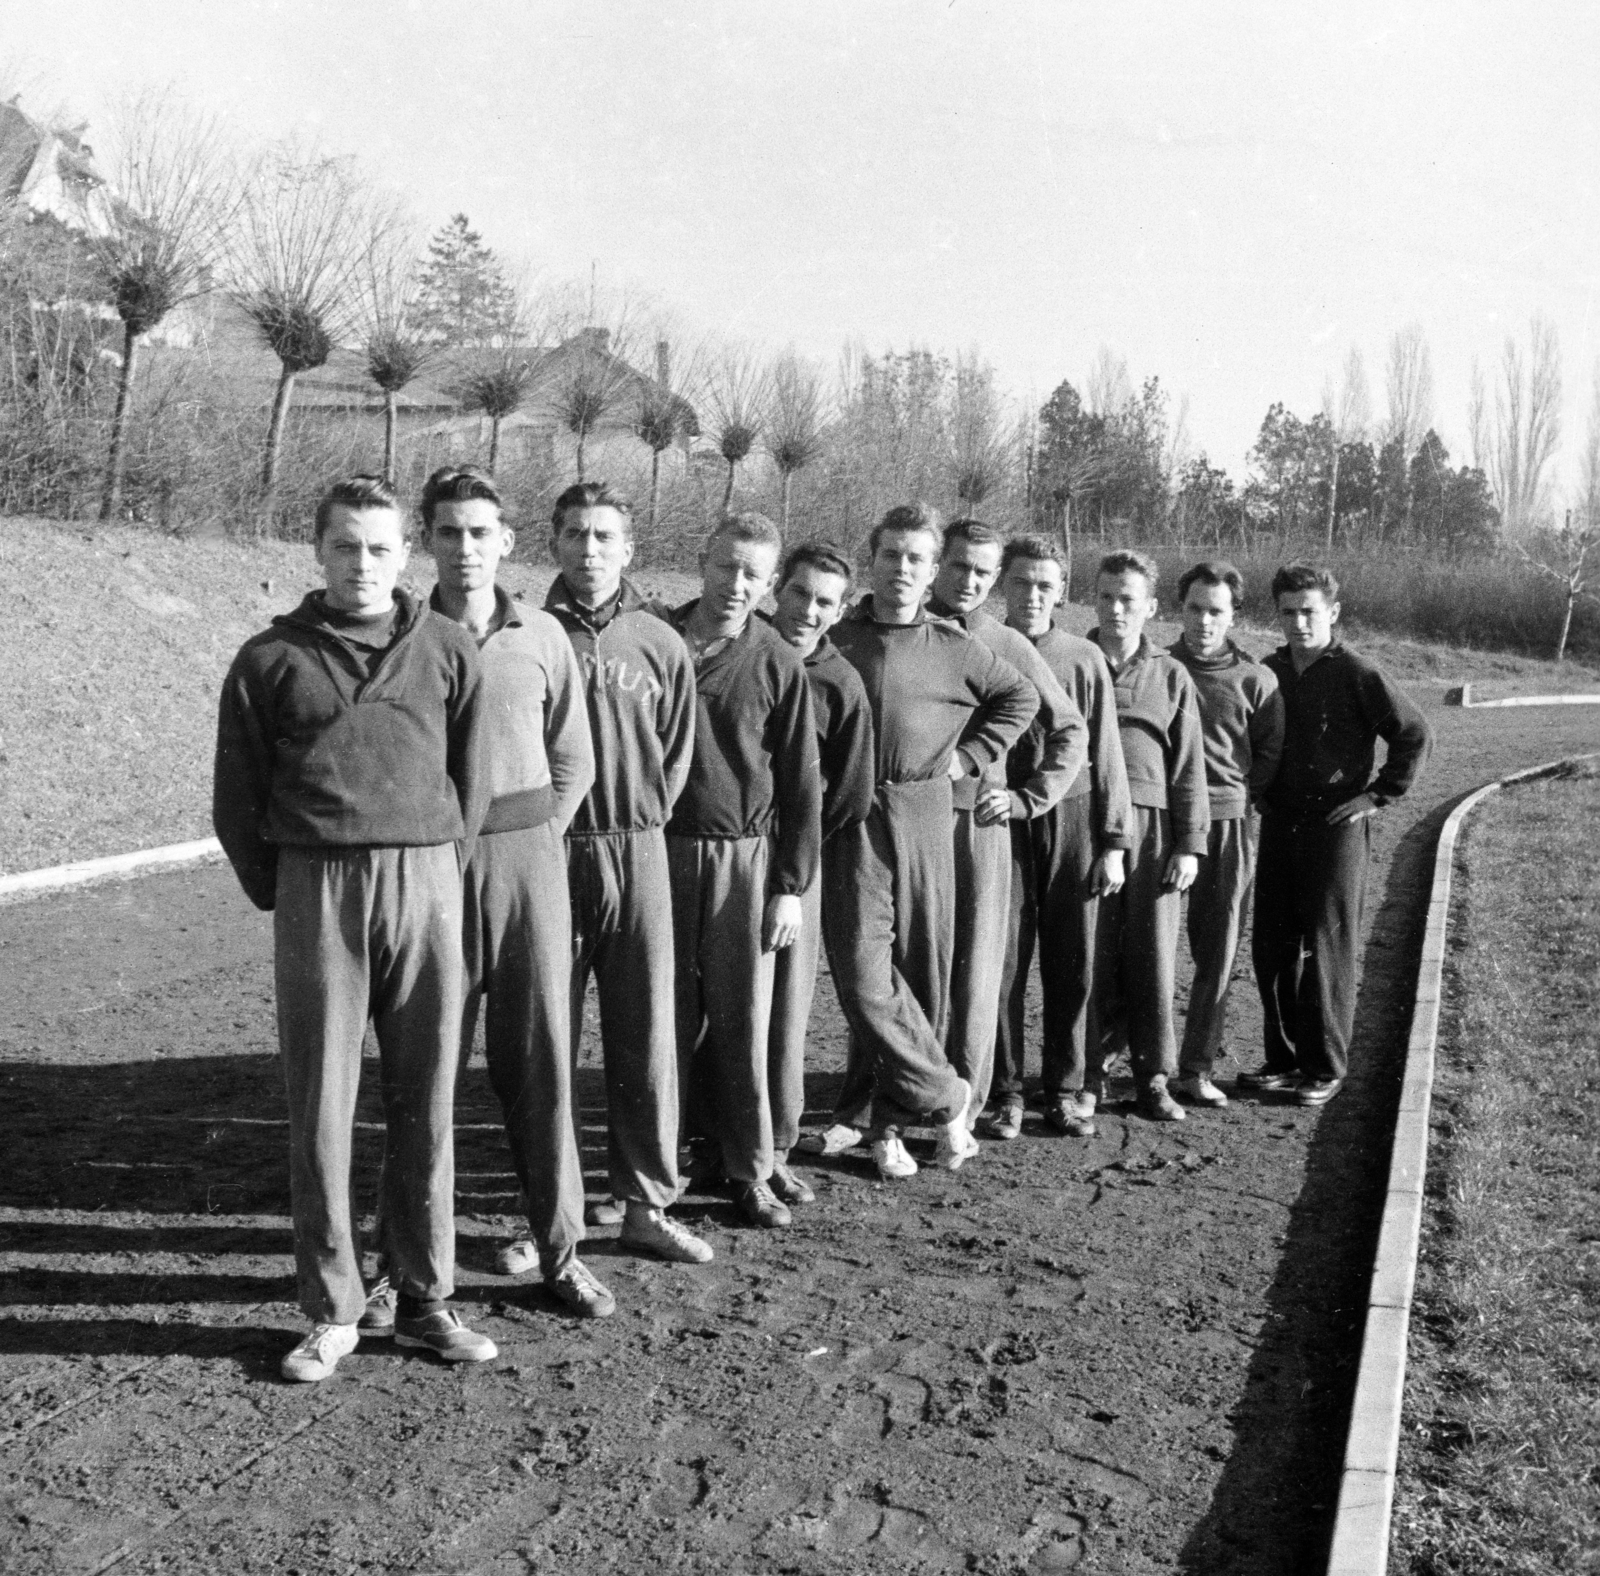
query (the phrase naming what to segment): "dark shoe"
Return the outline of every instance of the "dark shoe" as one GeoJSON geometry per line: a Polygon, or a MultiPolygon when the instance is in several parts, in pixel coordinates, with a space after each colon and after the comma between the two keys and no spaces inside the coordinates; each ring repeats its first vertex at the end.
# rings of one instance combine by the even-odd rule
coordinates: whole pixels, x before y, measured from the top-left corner
{"type": "Polygon", "coordinates": [[[769,1229],[788,1227],[793,1222],[790,1210],[777,1198],[768,1184],[762,1180],[735,1184],[734,1196],[741,1213],[750,1224],[769,1229]]]}
{"type": "Polygon", "coordinates": [[[1337,1095],[1343,1087],[1344,1079],[1335,1077],[1301,1079],[1292,1096],[1297,1104],[1304,1106],[1319,1106],[1325,1104],[1337,1095]]]}
{"type": "Polygon", "coordinates": [[[1097,1102],[1095,1096],[1085,1093],[1075,1093],[1063,1097],[1045,1109],[1045,1122],[1052,1130],[1065,1136],[1085,1138],[1095,1137],[1097,1130],[1094,1117],[1097,1102]]]}
{"type": "Polygon", "coordinates": [[[783,1203],[791,1206],[815,1203],[816,1193],[808,1184],[792,1172],[785,1161],[776,1161],[769,1184],[774,1195],[783,1203]]]}
{"type": "Polygon", "coordinates": [[[1296,1088],[1300,1081],[1298,1073],[1279,1071],[1265,1065],[1255,1071],[1240,1073],[1236,1080],[1236,1088],[1245,1092],[1276,1093],[1291,1091],[1296,1088]]]}
{"type": "Polygon", "coordinates": [[[697,1142],[691,1144],[689,1158],[682,1170],[683,1183],[695,1191],[705,1191],[717,1188],[727,1181],[720,1152],[714,1145],[697,1142]]]}
{"type": "Polygon", "coordinates": [[[1015,1140],[1021,1133],[1024,1107],[1020,1100],[1004,1102],[982,1122],[982,1131],[990,1138],[1003,1141],[1015,1140]]]}
{"type": "Polygon", "coordinates": [[[404,1347],[431,1350],[447,1363],[489,1361],[497,1356],[497,1348],[490,1338],[466,1328],[454,1310],[446,1308],[413,1319],[397,1315],[395,1327],[395,1343],[404,1347]]]}
{"type": "Polygon", "coordinates": [[[394,1334],[398,1295],[387,1276],[383,1276],[370,1288],[366,1306],[357,1323],[359,1335],[366,1338],[388,1338],[394,1334]]]}
{"type": "Polygon", "coordinates": [[[604,1318],[613,1314],[616,1306],[614,1296],[579,1259],[573,1257],[555,1274],[545,1281],[546,1288],[570,1311],[584,1318],[604,1318]]]}

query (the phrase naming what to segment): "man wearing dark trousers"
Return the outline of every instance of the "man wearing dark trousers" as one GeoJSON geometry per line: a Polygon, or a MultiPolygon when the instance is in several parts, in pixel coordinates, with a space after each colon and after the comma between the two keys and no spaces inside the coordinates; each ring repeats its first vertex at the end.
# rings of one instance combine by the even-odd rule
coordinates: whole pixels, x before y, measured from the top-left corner
{"type": "Polygon", "coordinates": [[[809,685],[801,656],[764,620],[751,615],[775,583],[782,545],[778,529],[761,514],[743,513],[724,517],[701,553],[702,595],[671,614],[696,666],[697,712],[695,745],[688,781],[666,829],[677,953],[676,982],[680,1076],[698,1127],[707,1127],[721,1169],[747,1222],[768,1228],[790,1225],[790,1212],[770,1187],[775,1161],[768,1056],[775,956],[795,944],[803,925],[802,893],[816,881],[820,855],[822,790],[809,685]]]}
{"type": "Polygon", "coordinates": [[[623,576],[634,550],[630,505],[603,483],[587,482],[567,488],[554,504],[552,549],[560,571],[547,596],[546,608],[564,626],[583,671],[597,779],[567,829],[567,857],[573,921],[572,1025],[574,1053],[581,1033],[583,999],[590,973],[596,978],[609,1119],[608,1162],[613,1203],[592,1213],[598,1223],[622,1222],[622,1242],[676,1262],[703,1263],[714,1257],[711,1247],[666,1213],[678,1193],[679,1088],[676,1044],[671,896],[664,828],[688,775],[694,740],[695,698],[692,662],[681,637],[623,576]]]}
{"type": "MultiPolygon", "coordinates": [[[[1008,786],[1006,761],[987,767],[981,779],[955,785],[956,925],[947,1052],[957,1071],[973,1085],[971,1115],[976,1119],[989,1099],[1006,950],[1011,878],[1011,827],[1049,812],[1087,760],[1087,731],[1077,706],[1028,639],[983,610],[1002,563],[1003,542],[998,533],[978,520],[962,518],[946,527],[928,612],[957,623],[1027,679],[1040,694],[1040,710],[1032,726],[1040,740],[1028,777],[1008,786]]],[[[960,1155],[940,1155],[941,1164],[960,1165],[960,1155]]]]}
{"type": "Polygon", "coordinates": [[[1283,711],[1276,678],[1228,637],[1243,591],[1242,577],[1231,563],[1207,561],[1192,566],[1178,581],[1183,633],[1168,651],[1187,668],[1199,699],[1211,820],[1206,854],[1188,897],[1186,927],[1194,970],[1173,1093],[1189,1103],[1217,1108],[1228,1102],[1211,1077],[1222,1049],[1230,984],[1254,877],[1257,836],[1255,807],[1276,774],[1282,747],[1283,711]]]}
{"type": "MultiPolygon", "coordinates": [[[[998,1030],[993,1110],[986,1131],[1004,1141],[1018,1137],[1022,1126],[1026,1056],[1024,1024],[1029,970],[1037,948],[1043,1009],[1042,1076],[1046,1124],[1066,1136],[1094,1136],[1094,1105],[1083,1095],[1096,922],[1101,897],[1121,890],[1133,818],[1109,667],[1097,646],[1058,627],[1052,617],[1064,591],[1062,566],[1054,544],[1040,536],[1022,536],[1009,541],[1003,553],[1001,579],[1009,626],[1029,640],[1076,704],[1087,725],[1088,759],[1057,804],[1040,816],[1011,824],[1012,883],[998,1030]]],[[[1008,782],[1019,787],[1032,779],[1043,745],[1037,722],[1009,755],[1008,782]]]]}
{"type": "MultiPolygon", "coordinates": [[[[827,636],[844,611],[854,576],[848,560],[831,544],[804,543],[789,553],[779,578],[772,628],[802,656],[810,686],[822,780],[821,830],[824,850],[831,838],[865,820],[873,801],[875,778],[871,714],[860,676],[827,636]]],[[[802,893],[802,921],[798,939],[775,955],[772,1016],[769,1037],[769,1081],[774,1143],[773,1192],[787,1206],[814,1202],[814,1191],[787,1166],[788,1154],[799,1140],[805,1100],[804,1072],[806,1040],[824,934],[832,919],[824,907],[821,875],[802,893]]]]}
{"type": "Polygon", "coordinates": [[[830,966],[852,1037],[851,1058],[832,1127],[814,1141],[821,1153],[837,1153],[859,1141],[870,1108],[874,1160],[886,1180],[911,1176],[918,1168],[901,1141],[901,1126],[920,1120],[940,1126],[940,1153],[968,1157],[978,1149],[970,1132],[970,1088],[945,1055],[955,918],[952,784],[1002,759],[1039,708],[1037,692],[1014,670],[956,626],[925,616],[922,606],[943,540],[936,512],[919,503],[890,510],[870,536],[872,592],[835,628],[835,643],[861,676],[873,716],[878,774],[873,806],[865,821],[834,836],[825,849],[824,902],[836,916],[828,938],[830,966]]]}
{"type": "Polygon", "coordinates": [[[1281,768],[1265,796],[1254,914],[1253,961],[1265,1015],[1265,1064],[1237,1081],[1242,1089],[1286,1094],[1302,1105],[1319,1106],[1338,1094],[1346,1077],[1355,1010],[1359,946],[1373,815],[1409,790],[1431,751],[1432,733],[1419,710],[1381,669],[1338,637],[1339,583],[1327,568],[1294,562],[1276,572],[1271,589],[1287,642],[1266,659],[1283,696],[1285,727],[1281,768]],[[1383,767],[1374,775],[1376,741],[1387,746],[1383,767]]]}

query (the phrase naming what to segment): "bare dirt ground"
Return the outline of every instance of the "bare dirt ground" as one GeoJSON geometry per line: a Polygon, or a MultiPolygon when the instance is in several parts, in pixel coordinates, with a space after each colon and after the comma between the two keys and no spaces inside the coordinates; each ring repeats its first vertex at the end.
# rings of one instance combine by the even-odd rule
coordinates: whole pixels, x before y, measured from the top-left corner
{"type": "MultiPolygon", "coordinates": [[[[465,1372],[369,1342],[320,1387],[281,1384],[276,1363],[303,1323],[292,1304],[285,1131],[273,1036],[268,928],[218,867],[0,908],[0,1570],[32,1572],[694,1572],[1025,1571],[1306,1573],[1319,1569],[1335,1494],[1433,840],[1444,811],[1469,787],[1511,768],[1600,745],[1600,718],[1584,708],[1502,715],[1445,710],[1437,683],[1416,690],[1439,732],[1439,751],[1417,797],[1380,818],[1352,1085],[1321,1114],[1246,1100],[1173,1129],[1113,1110],[1088,1143],[1047,1137],[1033,1117],[1018,1143],[989,1145],[966,1169],[887,1186],[855,1158],[808,1167],[820,1197],[786,1234],[739,1229],[725,1200],[694,1196],[683,1207],[717,1246],[714,1265],[690,1270],[623,1256],[606,1230],[585,1251],[620,1302],[609,1322],[568,1321],[537,1289],[486,1274],[490,1242],[511,1223],[515,1188],[482,1069],[470,1070],[459,1120],[461,1302],[500,1345],[500,1359],[465,1372]]],[[[840,1022],[826,987],[819,998],[810,1102],[820,1118],[843,1060],[840,1022]]],[[[584,1052],[586,1162],[597,1190],[602,1114],[591,1043],[584,1052]]],[[[1259,1014],[1241,978],[1232,1070],[1255,1062],[1259,1014]]],[[[369,1193],[380,1139],[369,1097],[358,1152],[369,1193]]]]}

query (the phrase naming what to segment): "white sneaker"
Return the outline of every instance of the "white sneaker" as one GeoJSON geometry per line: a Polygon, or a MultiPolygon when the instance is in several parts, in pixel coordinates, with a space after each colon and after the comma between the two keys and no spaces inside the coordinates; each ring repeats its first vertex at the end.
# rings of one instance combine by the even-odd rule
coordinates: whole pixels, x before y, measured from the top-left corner
{"type": "Polygon", "coordinates": [[[843,1153],[861,1144],[864,1136],[860,1129],[844,1124],[833,1124],[821,1133],[809,1133],[800,1139],[798,1146],[804,1152],[828,1157],[843,1153]]]}
{"type": "Polygon", "coordinates": [[[935,1164],[952,1171],[958,1170],[966,1161],[978,1155],[981,1147],[973,1137],[964,1115],[941,1127],[936,1143],[935,1164]]]}
{"type": "Polygon", "coordinates": [[[667,1261],[694,1264],[708,1263],[715,1257],[711,1246],[660,1209],[629,1202],[619,1240],[626,1245],[644,1249],[667,1261]]]}
{"type": "Polygon", "coordinates": [[[886,1180],[899,1180],[915,1175],[920,1167],[905,1148],[898,1134],[892,1133],[874,1141],[872,1147],[873,1159],[881,1176],[886,1180]]]}
{"type": "Polygon", "coordinates": [[[1189,1103],[1214,1108],[1226,1107],[1229,1103],[1227,1095],[1206,1075],[1196,1073],[1182,1075],[1171,1082],[1169,1086],[1173,1094],[1189,1103]]]}
{"type": "Polygon", "coordinates": [[[355,1350],[359,1340],[358,1324],[316,1323],[308,1335],[282,1359],[280,1370],[284,1378],[296,1382],[316,1382],[327,1378],[334,1370],[341,1358],[355,1350]]]}
{"type": "Polygon", "coordinates": [[[541,1266],[537,1245],[529,1239],[517,1239],[502,1244],[495,1252],[495,1266],[497,1274],[515,1276],[537,1272],[541,1266]]]}

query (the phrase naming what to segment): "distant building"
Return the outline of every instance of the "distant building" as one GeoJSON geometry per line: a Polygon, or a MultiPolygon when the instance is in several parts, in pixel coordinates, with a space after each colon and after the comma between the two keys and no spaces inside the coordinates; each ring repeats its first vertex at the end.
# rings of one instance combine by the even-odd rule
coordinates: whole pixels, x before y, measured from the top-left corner
{"type": "Polygon", "coordinates": [[[92,236],[108,234],[114,219],[111,189],[95,167],[93,149],[82,139],[87,125],[71,129],[45,127],[28,117],[15,98],[0,106],[0,209],[14,204],[31,219],[50,217],[71,231],[92,236]]]}

